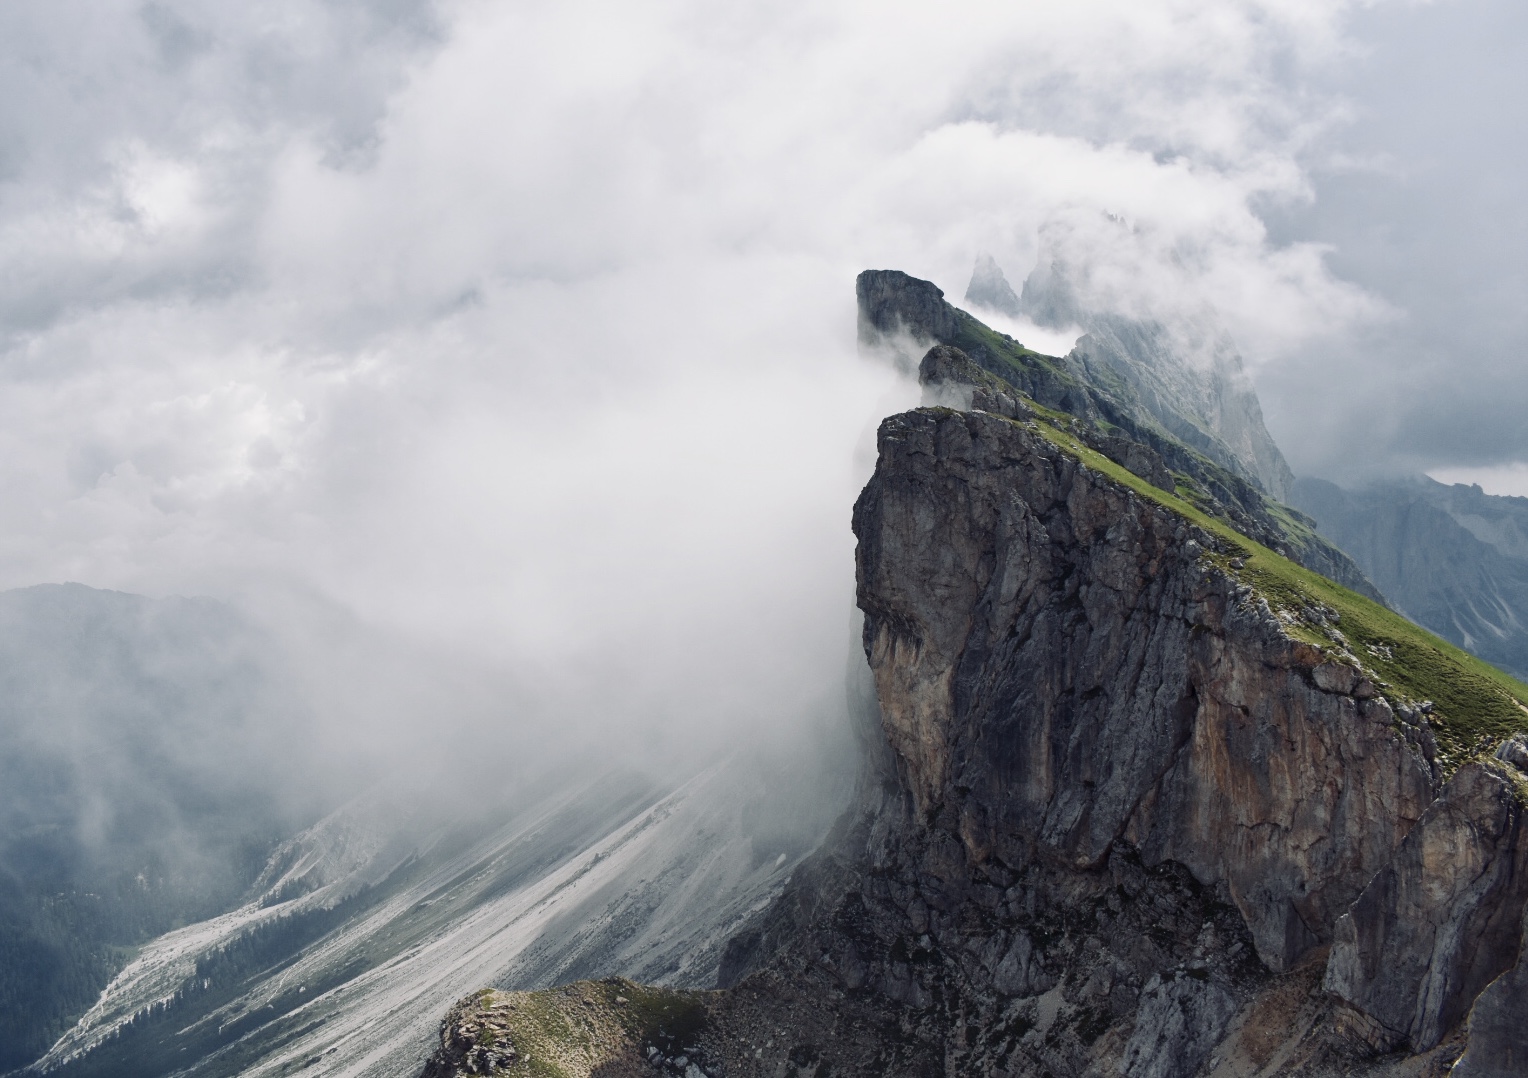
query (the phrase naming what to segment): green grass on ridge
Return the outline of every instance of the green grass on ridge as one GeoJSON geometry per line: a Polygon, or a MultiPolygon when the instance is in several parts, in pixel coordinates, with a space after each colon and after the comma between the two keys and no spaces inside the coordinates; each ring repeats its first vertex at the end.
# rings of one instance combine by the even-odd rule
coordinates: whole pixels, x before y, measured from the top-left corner
{"type": "Polygon", "coordinates": [[[1440,638],[1377,603],[1347,589],[1253,541],[1183,499],[1158,489],[1047,421],[1036,421],[1033,428],[1058,448],[1137,493],[1185,517],[1222,540],[1222,549],[1208,554],[1217,565],[1263,597],[1291,634],[1344,661],[1355,657],[1392,704],[1431,701],[1435,708],[1430,718],[1446,773],[1512,734],[1528,731],[1528,685],[1440,638]],[[1315,614],[1320,611],[1336,611],[1335,620],[1315,614]]]}

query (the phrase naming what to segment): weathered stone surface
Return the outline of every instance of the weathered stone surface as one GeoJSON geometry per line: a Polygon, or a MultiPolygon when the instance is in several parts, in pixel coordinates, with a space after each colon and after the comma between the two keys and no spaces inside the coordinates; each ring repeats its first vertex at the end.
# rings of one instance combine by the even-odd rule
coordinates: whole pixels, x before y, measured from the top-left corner
{"type": "Polygon", "coordinates": [[[1228,576],[1194,555],[1215,541],[1170,512],[1093,472],[1022,426],[991,415],[920,411],[890,418],[881,429],[881,465],[856,507],[860,600],[886,733],[922,821],[948,820],[968,859],[1020,866],[1039,856],[1081,869],[1099,865],[1122,837],[1138,846],[1149,863],[1178,860],[1205,884],[1226,886],[1269,967],[1285,970],[1320,941],[1431,800],[1431,773],[1386,723],[1365,716],[1354,699],[1317,690],[1309,681],[1319,655],[1293,639],[1228,576]]]}
{"type": "Polygon", "coordinates": [[[1327,662],[1316,666],[1312,672],[1312,679],[1318,688],[1328,692],[1344,694],[1352,694],[1362,679],[1360,672],[1344,664],[1327,662]]]}
{"type": "Polygon", "coordinates": [[[1126,1046],[1121,1073],[1127,1078],[1177,1078],[1195,1073],[1220,1041],[1231,1018],[1239,1008],[1235,999],[1225,988],[1208,980],[1180,972],[1167,978],[1153,977],[1142,993],[1134,1029],[1126,1046]]]}
{"type": "Polygon", "coordinates": [[[919,382],[924,387],[924,405],[950,407],[959,410],[982,410],[1012,418],[1026,419],[1034,416],[1033,410],[1019,398],[1008,384],[984,370],[959,349],[946,345],[935,345],[925,354],[919,365],[919,382]]]}
{"type": "MultiPolygon", "coordinates": [[[[1517,958],[1513,965],[1486,988],[1476,1000],[1470,1012],[1468,1027],[1468,1049],[1452,1072],[1452,1078],[1517,1078],[1528,1073],[1528,957],[1520,943],[1517,958]]],[[[1524,938],[1528,938],[1528,917],[1523,926],[1524,938]]]]}
{"type": "Polygon", "coordinates": [[[1380,1023],[1391,1034],[1387,1047],[1404,1044],[1415,1050],[1431,1048],[1465,1015],[1480,990],[1510,967],[1517,956],[1524,907],[1528,900],[1528,832],[1514,781],[1491,765],[1473,763],[1462,766],[1384,867],[1338,923],[1325,981],[1327,989],[1380,1023]]]}
{"type": "Polygon", "coordinates": [[[1163,458],[1149,447],[1139,442],[1122,438],[1100,438],[1091,443],[1092,447],[1141,478],[1170,493],[1175,490],[1175,479],[1163,458]]]}
{"type": "Polygon", "coordinates": [[[1495,753],[1495,758],[1509,764],[1522,772],[1528,773],[1528,740],[1521,736],[1514,736],[1503,741],[1495,753]]]}
{"type": "Polygon", "coordinates": [[[895,270],[875,271],[866,270],[857,277],[858,335],[861,345],[872,347],[882,347],[902,336],[926,345],[952,339],[957,331],[956,310],[943,300],[943,291],[932,283],[895,270]]]}

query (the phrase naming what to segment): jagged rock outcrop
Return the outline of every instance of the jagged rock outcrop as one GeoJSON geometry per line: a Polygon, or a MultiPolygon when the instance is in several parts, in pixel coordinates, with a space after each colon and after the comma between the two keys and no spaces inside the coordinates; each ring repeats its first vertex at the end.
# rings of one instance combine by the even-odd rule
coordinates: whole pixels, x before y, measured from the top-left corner
{"type": "MultiPolygon", "coordinates": [[[[1347,556],[1316,533],[1314,522],[1291,508],[1271,504],[1256,468],[1206,427],[1202,419],[1175,412],[1177,397],[1223,395],[1213,375],[1185,365],[1165,338],[1153,346],[1159,351],[1129,361],[1144,369],[1174,370],[1173,381],[1199,387],[1173,395],[1141,379],[1125,378],[1094,356],[1085,340],[1067,357],[1052,357],[1037,353],[946,302],[937,286],[897,271],[864,271],[857,279],[860,346],[891,356],[910,371],[932,343],[955,347],[977,366],[1039,404],[1074,417],[1074,433],[1121,463],[1120,451],[1153,453],[1163,464],[1150,480],[1167,489],[1182,484],[1186,496],[1245,535],[1380,603],[1382,595],[1347,556]]],[[[1259,412],[1255,426],[1266,437],[1259,412]]]]}
{"type": "MultiPolygon", "coordinates": [[[[1478,996],[1470,1012],[1468,1023],[1468,1049],[1452,1072],[1452,1078],[1513,1078],[1528,1073],[1528,1023],[1523,1020],[1528,1011],[1528,950],[1520,945],[1516,961],[1478,996]]],[[[1522,938],[1528,941],[1528,916],[1522,927],[1522,938]]]]}
{"type": "Polygon", "coordinates": [[[897,347],[903,337],[916,352],[906,357],[912,362],[932,343],[949,343],[959,333],[961,326],[960,312],[944,301],[944,292],[934,284],[898,271],[864,271],[856,279],[859,342],[866,347],[897,347]]]}
{"type": "Polygon", "coordinates": [[[974,864],[994,858],[1014,868],[1042,858],[1080,869],[1096,868],[1122,838],[1141,850],[1149,863],[1177,860],[1205,884],[1223,886],[1246,920],[1261,958],[1273,969],[1288,969],[1319,942],[1432,799],[1430,769],[1392,730],[1394,716],[1385,702],[1322,689],[1314,679],[1322,654],[1292,638],[1235,578],[1200,556],[1216,541],[1171,512],[1106,479],[1015,423],[990,414],[920,411],[891,418],[881,429],[881,464],[855,510],[866,643],[889,738],[919,816],[944,822],[974,864]]]}
{"type": "Polygon", "coordinates": [[[962,350],[946,345],[938,345],[928,350],[919,365],[918,375],[925,405],[943,406],[963,411],[975,409],[1017,419],[1030,419],[1036,414],[1006,382],[979,367],[962,350]]]}
{"type": "MultiPolygon", "coordinates": [[[[960,410],[979,410],[1017,419],[1029,419],[1036,414],[1006,382],[979,367],[963,351],[947,345],[938,345],[928,351],[919,365],[919,379],[924,389],[923,404],[948,406],[960,410]]],[[[1127,438],[1104,435],[1084,428],[1076,432],[1088,445],[1164,491],[1172,492],[1176,485],[1175,478],[1163,458],[1147,445],[1127,438]]]]}
{"type": "Polygon", "coordinates": [[[984,254],[978,257],[964,299],[968,302],[1014,318],[1021,317],[1024,313],[1019,296],[1015,293],[1002,270],[991,254],[984,254]]]}
{"type": "Polygon", "coordinates": [[[1267,494],[1287,502],[1295,477],[1265,425],[1261,407],[1236,345],[1211,309],[1179,310],[1167,320],[1141,317],[1127,303],[1122,310],[1112,287],[1098,287],[1092,256],[1071,249],[1064,230],[1042,229],[1041,248],[1035,267],[1022,286],[1018,311],[1042,327],[1078,327],[1086,331],[1075,352],[1095,381],[1121,380],[1131,387],[1144,407],[1176,437],[1223,465],[1255,478],[1267,494]]]}

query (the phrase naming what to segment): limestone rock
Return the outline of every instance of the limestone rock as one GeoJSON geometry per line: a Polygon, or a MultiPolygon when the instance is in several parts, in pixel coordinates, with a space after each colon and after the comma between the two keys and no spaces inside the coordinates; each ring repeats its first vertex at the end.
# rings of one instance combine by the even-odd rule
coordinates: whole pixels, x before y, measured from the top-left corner
{"type": "Polygon", "coordinates": [[[1196,1073],[1218,1043],[1237,1007],[1234,997],[1223,987],[1208,980],[1180,972],[1165,979],[1154,977],[1142,993],[1134,1030],[1126,1047],[1121,1072],[1126,1078],[1175,1078],[1196,1073]]]}
{"type": "Polygon", "coordinates": [[[1467,1012],[1478,993],[1513,964],[1517,954],[1524,908],[1528,901],[1528,830],[1514,782],[1492,766],[1474,762],[1461,767],[1383,868],[1338,923],[1325,981],[1326,988],[1390,1031],[1379,1049],[1404,1044],[1417,1051],[1431,1048],[1467,1012]]]}
{"type": "Polygon", "coordinates": [[[1312,679],[1318,688],[1328,692],[1352,695],[1362,680],[1361,672],[1345,664],[1327,662],[1316,666],[1312,672],[1312,679]]]}
{"type": "Polygon", "coordinates": [[[856,280],[858,308],[858,338],[862,346],[874,348],[894,345],[899,337],[922,343],[918,353],[931,344],[950,340],[955,336],[958,326],[956,311],[943,300],[943,292],[931,282],[918,279],[899,271],[863,271],[856,280]]]}
{"type": "Polygon", "coordinates": [[[1007,383],[984,370],[959,349],[946,345],[936,345],[925,354],[919,365],[919,382],[924,388],[924,405],[951,407],[957,410],[981,410],[1017,419],[1033,418],[1034,412],[1007,383]]]}
{"type": "Polygon", "coordinates": [[[1096,440],[1090,440],[1090,446],[1098,450],[1115,462],[1161,489],[1170,493],[1175,490],[1176,480],[1163,458],[1153,449],[1142,443],[1122,438],[1101,438],[1096,440]]]}
{"type": "Polygon", "coordinates": [[[1187,552],[1189,539],[1211,549],[1216,539],[1085,467],[1018,425],[995,416],[918,411],[890,418],[881,428],[881,465],[856,506],[860,604],[886,733],[921,819],[952,818],[968,859],[1022,865],[1038,855],[1081,868],[1099,865],[1121,838],[1138,845],[1148,862],[1179,860],[1204,883],[1222,885],[1247,921],[1260,956],[1273,969],[1286,969],[1330,935],[1333,923],[1385,860],[1431,798],[1431,771],[1388,726],[1362,717],[1356,700],[1319,691],[1309,681],[1314,662],[1271,616],[1240,601],[1235,581],[1187,552]]]}
{"type": "Polygon", "coordinates": [[[1528,772],[1528,738],[1519,735],[1504,740],[1495,753],[1495,758],[1511,765],[1521,772],[1528,772]]]}
{"type": "Polygon", "coordinates": [[[991,254],[984,254],[978,257],[964,298],[967,302],[993,310],[1012,318],[1019,318],[1023,313],[1019,297],[1012,288],[1001,268],[991,254]]]}
{"type": "MultiPolygon", "coordinates": [[[[1469,1015],[1467,1052],[1452,1071],[1452,1078],[1517,1078],[1528,1073],[1528,971],[1528,957],[1520,945],[1515,963],[1484,990],[1476,1000],[1469,1015]]],[[[1524,921],[1524,932],[1528,934],[1528,920],[1524,921]]]]}

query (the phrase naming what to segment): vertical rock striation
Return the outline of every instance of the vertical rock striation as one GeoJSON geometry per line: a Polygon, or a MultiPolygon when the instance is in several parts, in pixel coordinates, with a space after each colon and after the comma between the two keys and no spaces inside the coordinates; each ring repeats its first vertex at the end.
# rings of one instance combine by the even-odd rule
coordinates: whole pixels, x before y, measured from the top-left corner
{"type": "MultiPolygon", "coordinates": [[[[1395,710],[1344,646],[1317,645],[1240,575],[1241,561],[1219,538],[1149,492],[1093,464],[1064,426],[1048,425],[1030,402],[951,347],[934,347],[920,367],[932,406],[889,418],[880,427],[878,468],[855,506],[859,601],[885,745],[860,807],[726,963],[727,1007],[761,1007],[838,1073],[1173,1076],[1203,1073],[1395,1076],[1438,1073],[1462,1051],[1461,1019],[1475,999],[1473,1065],[1485,1075],[1518,1050],[1507,1014],[1522,996],[1515,962],[1521,921],[1520,802],[1509,768],[1528,748],[1505,747],[1503,761],[1464,767],[1440,793],[1425,709],[1395,710]]],[[[737,1061],[738,1074],[812,1073],[768,1068],[768,1058],[737,1061]]]]}
{"type": "Polygon", "coordinates": [[[866,715],[867,767],[856,805],[759,920],[730,943],[697,1047],[730,1078],[903,1075],[1189,1078],[1193,1075],[1437,1078],[1462,1055],[1462,1075],[1520,1074],[1525,1043],[1514,1016],[1528,999],[1520,942],[1528,896],[1528,741],[1508,738],[1493,759],[1460,741],[1460,731],[1518,729],[1516,688],[1423,638],[1399,618],[1244,540],[1217,514],[1169,495],[1176,472],[1141,429],[1101,420],[1109,399],[946,305],[935,287],[897,273],[860,276],[862,332],[911,338],[942,320],[994,347],[984,362],[948,342],[929,349],[918,366],[928,406],[884,420],[876,470],[854,507],[858,604],[875,702],[866,715]],[[1088,401],[1062,416],[1033,387],[1088,401]],[[1441,709],[1382,679],[1423,685],[1441,709]],[[1413,657],[1432,680],[1407,681],[1413,657]],[[1434,721],[1456,747],[1439,751],[1434,721]]]}
{"type": "Polygon", "coordinates": [[[1355,1023],[1360,1033],[1379,1051],[1405,1045],[1416,1051],[1432,1048],[1464,1016],[1479,993],[1514,963],[1521,937],[1523,911],[1528,899],[1528,828],[1509,764],[1470,763],[1461,768],[1338,924],[1325,982],[1327,989],[1358,1009],[1366,1020],[1355,1023]]]}
{"type": "Polygon", "coordinates": [[[1216,541],[1185,519],[1088,468],[1041,437],[1000,416],[934,410],[895,415],[881,427],[881,463],[856,507],[860,604],[886,732],[921,826],[948,829],[973,865],[995,859],[1017,868],[1039,859],[1081,870],[1098,868],[1121,840],[1139,849],[1147,864],[1178,861],[1205,885],[1222,888],[1246,920],[1259,954],[1272,970],[1285,970],[1330,936],[1333,925],[1432,799],[1430,769],[1392,730],[1393,716],[1384,701],[1320,687],[1318,649],[1289,637],[1265,605],[1203,555],[1216,541]]]}

